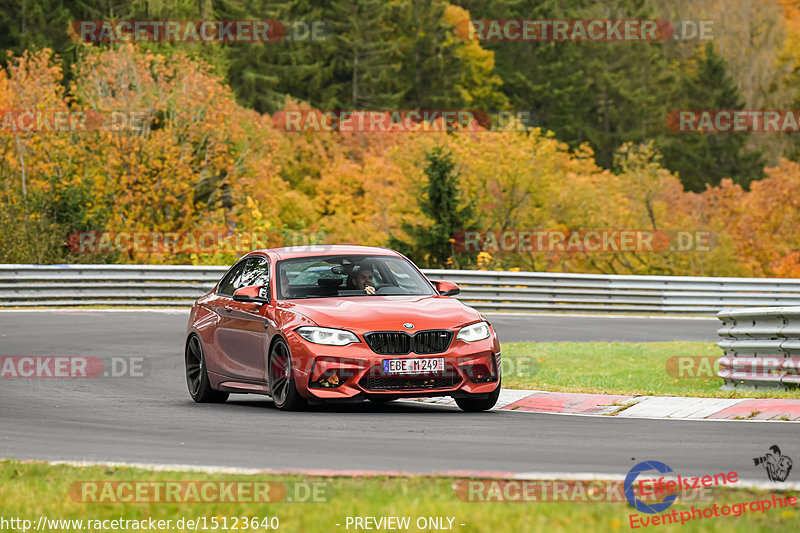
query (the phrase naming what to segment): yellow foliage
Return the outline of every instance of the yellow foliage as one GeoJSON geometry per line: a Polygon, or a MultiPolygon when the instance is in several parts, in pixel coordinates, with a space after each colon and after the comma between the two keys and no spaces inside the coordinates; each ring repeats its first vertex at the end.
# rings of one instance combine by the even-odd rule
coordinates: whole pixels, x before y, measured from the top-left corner
{"type": "MultiPolygon", "coordinates": [[[[800,165],[784,160],[748,192],[727,181],[700,194],[684,193],[677,178],[662,167],[653,145],[624,145],[619,149],[616,174],[598,167],[588,145],[572,151],[548,132],[511,125],[503,130],[440,133],[288,132],[273,124],[273,118],[239,106],[229,88],[203,64],[179,53],[166,58],[125,44],[113,49],[90,48],[79,63],[69,91],[64,91],[59,63],[48,50],[12,58],[0,74],[0,109],[122,112],[126,118],[139,117],[136,127],[62,133],[21,132],[0,134],[0,203],[7,207],[24,204],[26,195],[65,203],[77,189],[83,219],[75,222],[96,230],[158,232],[218,230],[269,234],[269,246],[281,245],[286,231],[325,234],[326,242],[386,245],[391,235],[402,237],[402,223],[426,224],[417,200],[425,192],[425,155],[439,145],[452,153],[460,177],[461,199],[475,203],[478,227],[487,230],[627,230],[713,232],[715,246],[704,251],[623,252],[483,252],[475,258],[482,269],[655,274],[785,276],[800,277],[800,199],[800,165]]],[[[128,262],[165,262],[228,263],[236,255],[225,251],[217,254],[182,256],[130,253],[119,259],[128,262]]],[[[480,63],[491,71],[492,55],[469,42],[461,48],[462,53],[483,54],[480,63]]],[[[463,9],[450,5],[445,16],[453,24],[469,16],[463,9]]],[[[309,109],[307,105],[287,98],[285,109],[309,109]]],[[[43,220],[54,213],[32,213],[43,220]]]]}

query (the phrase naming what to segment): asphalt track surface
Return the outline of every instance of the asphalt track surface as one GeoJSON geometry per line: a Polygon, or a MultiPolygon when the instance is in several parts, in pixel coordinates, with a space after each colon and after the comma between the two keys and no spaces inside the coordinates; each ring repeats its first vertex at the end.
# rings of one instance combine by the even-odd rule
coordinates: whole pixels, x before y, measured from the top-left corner
{"type": "MultiPolygon", "coordinates": [[[[738,471],[741,480],[766,482],[764,470],[753,466],[752,458],[763,454],[771,444],[778,444],[786,456],[800,457],[796,425],[786,423],[624,419],[506,412],[467,414],[449,407],[412,404],[321,406],[299,413],[278,412],[267,397],[235,395],[224,405],[197,405],[189,399],[184,378],[182,351],[187,315],[181,313],[49,311],[45,312],[0,312],[0,355],[84,355],[100,357],[144,357],[146,373],[143,377],[80,379],[0,379],[0,458],[105,461],[223,466],[272,469],[340,469],[395,470],[426,473],[448,470],[504,471],[521,473],[590,473],[623,475],[635,464],[644,460],[661,460],[683,475],[738,471]]],[[[643,337],[714,340],[715,321],[535,316],[493,317],[501,337],[547,340],[639,340],[643,337]]]]}

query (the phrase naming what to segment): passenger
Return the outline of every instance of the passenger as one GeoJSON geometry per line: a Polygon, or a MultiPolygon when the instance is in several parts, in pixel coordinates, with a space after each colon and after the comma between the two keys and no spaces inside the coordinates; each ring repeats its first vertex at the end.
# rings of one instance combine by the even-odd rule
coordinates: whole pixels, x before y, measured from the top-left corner
{"type": "Polygon", "coordinates": [[[279,298],[284,299],[291,298],[291,291],[289,279],[287,273],[282,267],[280,271],[279,298]]]}

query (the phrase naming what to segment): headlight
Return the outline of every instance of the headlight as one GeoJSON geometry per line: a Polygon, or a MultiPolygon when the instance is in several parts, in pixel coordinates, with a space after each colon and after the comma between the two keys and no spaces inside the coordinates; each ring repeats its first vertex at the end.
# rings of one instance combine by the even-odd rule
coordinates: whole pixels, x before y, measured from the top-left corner
{"type": "Polygon", "coordinates": [[[489,324],[483,321],[462,328],[459,332],[456,338],[466,342],[472,342],[488,338],[490,334],[489,324]]]}
{"type": "Polygon", "coordinates": [[[308,341],[316,344],[342,346],[359,342],[358,338],[351,332],[345,330],[317,327],[301,327],[296,330],[301,337],[308,341]]]}

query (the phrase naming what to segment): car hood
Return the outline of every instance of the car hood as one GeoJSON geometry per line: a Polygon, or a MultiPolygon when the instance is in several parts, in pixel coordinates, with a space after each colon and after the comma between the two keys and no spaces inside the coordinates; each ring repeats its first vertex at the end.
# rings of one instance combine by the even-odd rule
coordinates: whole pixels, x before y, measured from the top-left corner
{"type": "Polygon", "coordinates": [[[359,332],[382,330],[407,331],[412,332],[431,329],[453,329],[482,318],[477,311],[452,298],[435,296],[364,296],[348,298],[318,298],[307,300],[290,300],[281,302],[280,307],[302,314],[323,327],[339,328],[359,332]],[[414,329],[403,328],[404,323],[414,324],[414,329]]]}

